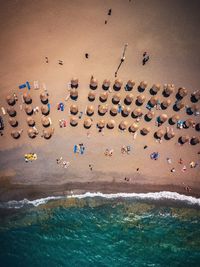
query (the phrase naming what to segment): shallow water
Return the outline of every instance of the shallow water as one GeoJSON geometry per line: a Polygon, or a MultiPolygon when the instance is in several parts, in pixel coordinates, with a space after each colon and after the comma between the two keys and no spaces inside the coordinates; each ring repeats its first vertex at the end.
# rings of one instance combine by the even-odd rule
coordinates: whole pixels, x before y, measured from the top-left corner
{"type": "Polygon", "coordinates": [[[200,260],[200,210],[193,206],[181,203],[140,200],[132,198],[130,199],[105,199],[96,197],[94,198],[75,198],[55,200],[51,200],[47,203],[36,207],[24,207],[1,218],[0,225],[0,260],[1,266],[86,266],[199,266],[200,260]]]}

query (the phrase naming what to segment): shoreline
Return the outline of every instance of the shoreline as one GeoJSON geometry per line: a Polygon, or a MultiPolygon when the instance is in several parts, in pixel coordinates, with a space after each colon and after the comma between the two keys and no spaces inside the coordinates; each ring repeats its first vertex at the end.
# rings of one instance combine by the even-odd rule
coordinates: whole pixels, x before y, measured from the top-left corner
{"type": "Polygon", "coordinates": [[[95,193],[100,192],[104,194],[129,193],[152,193],[164,191],[175,192],[187,196],[191,196],[196,198],[200,198],[200,194],[198,188],[194,189],[190,192],[186,191],[183,186],[181,186],[170,184],[166,185],[150,184],[129,183],[119,182],[88,182],[86,183],[76,182],[67,183],[58,185],[32,185],[16,184],[12,184],[6,185],[0,189],[0,202],[5,202],[13,200],[19,201],[24,199],[33,200],[54,196],[67,196],[72,194],[74,195],[88,193],[86,192],[95,193]]]}

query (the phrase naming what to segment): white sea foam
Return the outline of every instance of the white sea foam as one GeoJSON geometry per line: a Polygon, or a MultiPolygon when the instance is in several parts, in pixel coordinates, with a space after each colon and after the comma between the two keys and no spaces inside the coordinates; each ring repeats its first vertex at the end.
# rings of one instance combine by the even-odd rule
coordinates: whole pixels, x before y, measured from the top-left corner
{"type": "Polygon", "coordinates": [[[139,193],[124,193],[106,194],[99,192],[94,193],[88,192],[81,194],[78,195],[74,194],[66,196],[52,196],[44,198],[33,200],[24,199],[19,201],[14,200],[6,202],[1,202],[0,204],[0,208],[9,208],[18,209],[27,206],[31,206],[31,205],[36,207],[40,205],[45,204],[50,201],[55,200],[63,199],[76,198],[80,199],[89,198],[93,198],[97,197],[111,199],[123,198],[127,198],[141,200],[168,200],[177,201],[185,203],[192,205],[196,205],[200,206],[200,198],[197,198],[190,196],[183,195],[176,192],[162,191],[161,192],[139,193]]]}

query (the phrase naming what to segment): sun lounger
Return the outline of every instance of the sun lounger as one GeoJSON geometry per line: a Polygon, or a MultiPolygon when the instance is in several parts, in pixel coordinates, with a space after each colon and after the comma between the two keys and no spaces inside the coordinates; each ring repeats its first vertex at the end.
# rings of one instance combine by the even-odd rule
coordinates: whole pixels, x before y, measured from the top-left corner
{"type": "Polygon", "coordinates": [[[70,95],[69,93],[65,99],[65,101],[69,101],[68,100],[70,96],[70,95]]]}
{"type": "Polygon", "coordinates": [[[6,111],[4,107],[1,107],[2,114],[5,115],[6,115],[6,111]]]}
{"type": "Polygon", "coordinates": [[[39,89],[39,82],[38,81],[34,81],[34,88],[35,90],[39,89]]]}
{"type": "Polygon", "coordinates": [[[77,145],[74,145],[74,153],[77,153],[77,145]]]}
{"type": "Polygon", "coordinates": [[[31,88],[30,84],[27,80],[26,84],[29,91],[31,88]]]}

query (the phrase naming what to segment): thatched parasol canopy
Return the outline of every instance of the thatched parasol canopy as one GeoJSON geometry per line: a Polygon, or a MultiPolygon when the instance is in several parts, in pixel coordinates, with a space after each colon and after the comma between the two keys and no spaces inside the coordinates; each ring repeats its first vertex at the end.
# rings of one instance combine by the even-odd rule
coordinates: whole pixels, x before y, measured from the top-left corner
{"type": "Polygon", "coordinates": [[[92,91],[91,91],[88,93],[88,97],[89,101],[94,101],[95,99],[95,93],[92,91]]]}
{"type": "Polygon", "coordinates": [[[127,85],[126,83],[126,88],[127,86],[128,90],[132,90],[133,86],[134,88],[135,82],[132,80],[128,80],[127,85]]]}
{"type": "Polygon", "coordinates": [[[45,139],[50,139],[53,133],[53,130],[51,129],[47,129],[43,130],[43,135],[45,139]]]}
{"type": "Polygon", "coordinates": [[[31,104],[32,103],[32,99],[30,95],[31,94],[29,94],[25,92],[23,95],[24,102],[27,104],[31,104]]]}
{"type": "Polygon", "coordinates": [[[76,89],[71,89],[70,91],[70,95],[71,99],[76,100],[78,97],[78,90],[76,89]]]}
{"type": "Polygon", "coordinates": [[[103,120],[99,120],[97,124],[97,127],[101,129],[105,127],[105,121],[103,120]]]}
{"type": "Polygon", "coordinates": [[[119,127],[121,130],[126,130],[128,126],[128,122],[124,120],[120,122],[119,127]]]}
{"type": "Polygon", "coordinates": [[[103,115],[107,112],[108,108],[104,105],[99,105],[98,110],[99,114],[102,115],[103,115]]]}
{"type": "Polygon", "coordinates": [[[151,91],[155,94],[157,94],[161,88],[161,85],[159,84],[153,84],[152,88],[151,86],[151,91]]]}
{"type": "Polygon", "coordinates": [[[190,109],[192,113],[199,112],[199,107],[198,106],[194,104],[194,105],[191,106],[190,109]]]}
{"type": "Polygon", "coordinates": [[[200,90],[198,90],[198,91],[191,94],[191,97],[194,98],[195,102],[199,101],[200,99],[200,90]]]}
{"type": "Polygon", "coordinates": [[[132,112],[132,117],[136,117],[134,118],[141,116],[143,115],[141,114],[143,114],[141,109],[139,108],[135,108],[132,112]]]}
{"type": "Polygon", "coordinates": [[[35,130],[33,128],[29,128],[27,132],[29,137],[31,138],[35,138],[37,134],[35,130]]]}
{"type": "Polygon", "coordinates": [[[84,126],[87,130],[88,129],[92,126],[92,120],[90,118],[86,118],[84,121],[84,126]]]}
{"type": "Polygon", "coordinates": [[[135,123],[134,123],[130,125],[129,130],[130,132],[134,133],[139,129],[139,125],[135,123]]]}
{"type": "Polygon", "coordinates": [[[13,105],[17,102],[16,101],[14,95],[8,95],[6,98],[7,103],[12,106],[13,105]]]}
{"type": "Polygon", "coordinates": [[[148,111],[147,115],[146,113],[146,118],[149,120],[153,119],[155,115],[155,112],[153,111],[148,111]]]}
{"type": "Polygon", "coordinates": [[[14,118],[9,118],[9,124],[13,127],[19,126],[18,125],[18,121],[14,118]]]}
{"type": "Polygon", "coordinates": [[[15,109],[12,107],[8,107],[7,109],[7,113],[8,113],[10,117],[15,117],[17,113],[15,109]]]}
{"type": "Polygon", "coordinates": [[[179,139],[182,144],[184,144],[188,142],[189,142],[190,138],[189,135],[184,135],[179,138],[179,139]]]}
{"type": "Polygon", "coordinates": [[[41,122],[44,127],[46,127],[50,126],[50,121],[48,117],[44,116],[41,118],[41,122]]]}
{"type": "Polygon", "coordinates": [[[94,113],[94,106],[90,105],[88,105],[86,111],[86,112],[88,116],[92,116],[94,113]]]}
{"type": "Polygon", "coordinates": [[[118,92],[117,94],[114,94],[112,100],[112,101],[114,104],[118,104],[120,102],[121,96],[118,92]]]}
{"type": "Polygon", "coordinates": [[[120,90],[123,83],[121,79],[116,79],[114,83],[114,86],[113,86],[115,90],[120,90]]]}
{"type": "Polygon", "coordinates": [[[142,105],[144,103],[146,98],[145,95],[138,95],[136,100],[137,100],[138,103],[142,105]]]}
{"type": "Polygon", "coordinates": [[[122,110],[122,114],[125,118],[126,117],[130,114],[130,110],[131,111],[129,107],[123,106],[122,110]]]}
{"type": "Polygon", "coordinates": [[[168,99],[166,100],[165,100],[161,103],[162,107],[166,108],[170,106],[171,102],[171,101],[172,100],[168,99]]]}
{"type": "Polygon", "coordinates": [[[90,83],[90,88],[94,90],[95,89],[98,87],[98,80],[94,78],[91,78],[90,83]]]}
{"type": "Polygon", "coordinates": [[[174,114],[171,118],[171,120],[174,124],[178,122],[179,119],[180,121],[180,116],[175,114],[175,116],[174,114]]]}
{"type": "Polygon", "coordinates": [[[115,126],[115,121],[112,119],[108,121],[107,124],[107,128],[109,129],[113,129],[115,126]]]}
{"type": "Polygon", "coordinates": [[[48,102],[48,97],[46,93],[44,92],[43,91],[40,95],[40,99],[43,104],[47,104],[48,102]]]}
{"type": "Polygon", "coordinates": [[[49,110],[47,105],[42,105],[41,110],[42,114],[44,115],[48,115],[49,114],[49,110]]]}
{"type": "Polygon", "coordinates": [[[164,95],[169,96],[174,92],[174,87],[172,85],[168,84],[167,85],[166,87],[163,91],[164,95]]]}
{"type": "Polygon", "coordinates": [[[132,103],[133,99],[133,95],[132,94],[128,94],[127,96],[126,94],[125,100],[124,100],[126,104],[130,105],[132,103]]]}
{"type": "Polygon", "coordinates": [[[71,79],[71,87],[74,88],[78,88],[78,82],[79,82],[78,78],[74,77],[71,79]]]}
{"type": "Polygon", "coordinates": [[[110,86],[111,83],[110,80],[106,79],[103,81],[102,87],[104,90],[108,90],[110,86]]]}
{"type": "Polygon", "coordinates": [[[110,114],[113,116],[117,115],[118,111],[118,107],[119,106],[115,105],[113,106],[112,106],[110,110],[110,114]]]}
{"type": "Polygon", "coordinates": [[[190,118],[186,120],[185,123],[186,128],[192,127],[194,123],[193,119],[190,118]]]}
{"type": "Polygon", "coordinates": [[[159,116],[159,120],[161,123],[165,123],[163,122],[167,121],[168,117],[167,114],[162,114],[159,116]]]}
{"type": "Polygon", "coordinates": [[[27,115],[32,115],[33,113],[33,109],[31,105],[26,105],[25,107],[25,111],[27,115]]]}
{"type": "Polygon", "coordinates": [[[165,132],[163,129],[160,129],[155,132],[155,137],[158,138],[162,138],[164,136],[165,132]]]}
{"type": "Polygon", "coordinates": [[[179,101],[177,101],[175,105],[178,110],[181,110],[184,106],[183,102],[179,101]]]}
{"type": "Polygon", "coordinates": [[[99,98],[101,102],[103,102],[107,101],[108,95],[108,93],[106,92],[102,92],[104,93],[101,93],[99,98]]]}
{"type": "Polygon", "coordinates": [[[175,137],[175,135],[174,131],[170,130],[171,131],[167,131],[166,134],[166,139],[170,140],[171,139],[174,137],[175,137]]]}
{"type": "Polygon", "coordinates": [[[158,97],[154,96],[152,96],[149,101],[149,103],[153,108],[158,102],[158,97]]]}
{"type": "Polygon", "coordinates": [[[190,141],[190,144],[195,145],[199,143],[200,143],[200,138],[195,136],[193,136],[190,141]]]}
{"type": "Polygon", "coordinates": [[[74,104],[70,106],[70,113],[74,115],[76,115],[78,112],[78,106],[74,104]]]}
{"type": "Polygon", "coordinates": [[[200,123],[197,123],[195,129],[197,130],[195,131],[200,131],[200,123]]]}
{"type": "Polygon", "coordinates": [[[35,120],[31,117],[28,117],[27,120],[28,127],[29,126],[33,127],[35,124],[35,120]]]}
{"type": "Polygon", "coordinates": [[[183,98],[184,97],[188,94],[186,93],[188,93],[186,88],[182,87],[178,89],[178,93],[179,97],[183,98]]]}
{"type": "Polygon", "coordinates": [[[146,81],[141,81],[139,87],[140,88],[144,90],[146,89],[147,85],[148,85],[146,81]]]}
{"type": "Polygon", "coordinates": [[[141,129],[141,133],[144,135],[146,135],[150,132],[151,128],[149,127],[144,127],[141,129]]]}
{"type": "Polygon", "coordinates": [[[18,139],[21,135],[19,131],[13,131],[12,130],[11,135],[14,139],[18,139]]]}
{"type": "Polygon", "coordinates": [[[78,125],[78,119],[75,117],[71,117],[70,120],[70,125],[74,127],[78,125]]]}

